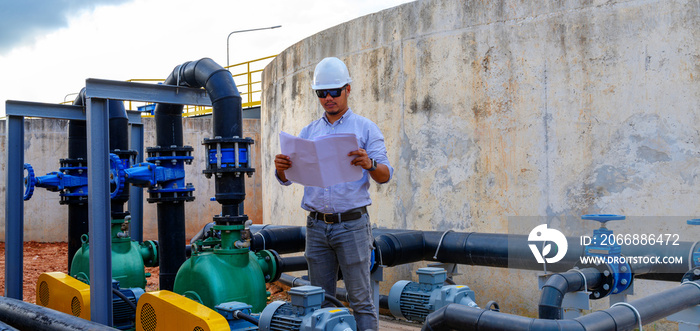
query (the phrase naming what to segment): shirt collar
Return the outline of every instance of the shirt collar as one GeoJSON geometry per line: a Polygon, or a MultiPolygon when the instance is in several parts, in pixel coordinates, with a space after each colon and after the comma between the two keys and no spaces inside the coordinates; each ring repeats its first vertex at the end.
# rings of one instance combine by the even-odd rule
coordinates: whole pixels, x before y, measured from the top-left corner
{"type": "MultiPolygon", "coordinates": [[[[350,107],[348,109],[338,121],[336,121],[336,123],[340,123],[351,116],[353,113],[350,107]]],[[[325,114],[325,110],[323,114],[322,113],[322,118],[324,122],[328,125],[332,125],[328,120],[325,114]]]]}

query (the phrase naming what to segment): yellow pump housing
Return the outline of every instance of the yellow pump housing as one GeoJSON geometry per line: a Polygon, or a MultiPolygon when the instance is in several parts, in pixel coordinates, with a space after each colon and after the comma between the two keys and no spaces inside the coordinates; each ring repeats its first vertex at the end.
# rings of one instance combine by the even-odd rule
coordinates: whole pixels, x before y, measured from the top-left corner
{"type": "Polygon", "coordinates": [[[228,321],[219,313],[205,306],[183,296],[166,290],[149,292],[142,295],[139,300],[136,312],[136,331],[185,330],[212,331],[217,331],[221,330],[230,331],[228,321]]]}
{"type": "Polygon", "coordinates": [[[88,320],[90,320],[90,286],[62,272],[49,272],[40,275],[37,282],[36,293],[36,304],[78,317],[88,320]]]}

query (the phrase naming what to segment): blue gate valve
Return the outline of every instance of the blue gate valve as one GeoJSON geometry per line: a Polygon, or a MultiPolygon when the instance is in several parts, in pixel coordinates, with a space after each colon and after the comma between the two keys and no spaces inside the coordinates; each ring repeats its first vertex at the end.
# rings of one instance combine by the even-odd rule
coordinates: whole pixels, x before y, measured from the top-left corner
{"type": "MultiPolygon", "coordinates": [[[[53,192],[60,191],[62,196],[87,196],[88,193],[87,188],[88,183],[87,172],[83,171],[81,175],[72,175],[64,173],[79,168],[73,167],[61,167],[58,172],[50,172],[43,176],[36,177],[32,165],[24,163],[24,168],[29,174],[24,178],[25,190],[23,198],[25,201],[31,199],[35,187],[41,187],[53,192]]],[[[120,195],[123,191],[125,182],[124,161],[114,154],[110,154],[110,198],[113,199],[120,195]]],[[[81,170],[87,170],[87,167],[80,167],[81,170]]]]}
{"type": "Polygon", "coordinates": [[[585,255],[595,257],[602,257],[606,264],[610,269],[610,273],[612,277],[612,282],[608,286],[606,295],[610,293],[617,294],[627,289],[631,284],[632,280],[631,267],[621,254],[622,249],[620,244],[617,240],[612,231],[606,228],[606,222],[613,221],[625,220],[625,215],[603,214],[590,214],[588,215],[583,215],[581,219],[596,221],[601,223],[600,228],[595,230],[590,244],[585,246],[585,255]]]}

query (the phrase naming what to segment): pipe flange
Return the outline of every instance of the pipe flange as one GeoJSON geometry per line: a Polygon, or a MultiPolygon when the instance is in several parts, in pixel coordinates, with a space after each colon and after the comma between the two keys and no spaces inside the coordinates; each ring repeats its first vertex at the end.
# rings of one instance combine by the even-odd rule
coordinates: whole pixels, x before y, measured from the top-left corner
{"type": "Polygon", "coordinates": [[[191,146],[175,146],[165,147],[157,146],[155,147],[148,147],[146,150],[148,156],[146,161],[154,163],[157,165],[161,165],[165,161],[177,163],[177,162],[182,161],[186,164],[191,164],[193,159],[192,155],[193,147],[191,146]]]}
{"type": "Polygon", "coordinates": [[[243,215],[231,216],[227,215],[225,216],[217,215],[213,217],[213,219],[216,225],[244,225],[247,220],[249,219],[247,215],[243,215]]]}
{"type": "Polygon", "coordinates": [[[594,268],[598,270],[603,278],[603,280],[599,286],[595,288],[590,289],[591,293],[588,297],[592,300],[596,300],[601,299],[609,295],[613,290],[615,283],[615,274],[613,269],[610,265],[606,264],[601,264],[597,265],[593,264],[583,264],[577,263],[575,267],[581,270],[587,268],[594,268]]]}
{"type": "Polygon", "coordinates": [[[225,167],[223,168],[212,168],[203,170],[202,173],[208,175],[220,173],[254,173],[256,169],[252,168],[245,168],[241,167],[237,168],[231,167],[225,167]]]}
{"type": "Polygon", "coordinates": [[[167,202],[171,203],[186,202],[195,201],[195,196],[193,194],[194,189],[185,191],[184,189],[180,191],[152,189],[148,191],[149,195],[149,198],[147,198],[147,202],[152,203],[162,203],[167,202]]]}
{"type": "Polygon", "coordinates": [[[230,144],[231,146],[228,147],[232,147],[235,142],[242,143],[254,144],[254,140],[250,138],[204,138],[202,144],[203,145],[214,145],[218,143],[222,144],[230,144]]]}
{"type": "Polygon", "coordinates": [[[73,159],[60,159],[59,163],[60,165],[59,171],[64,172],[62,173],[78,176],[82,176],[80,175],[86,176],[87,168],[87,160],[80,158],[73,159]]]}
{"type": "Polygon", "coordinates": [[[255,253],[258,256],[264,260],[269,266],[268,274],[265,275],[265,282],[270,283],[277,281],[281,276],[282,272],[282,268],[279,267],[282,265],[282,260],[280,255],[274,250],[262,250],[255,253]]]}

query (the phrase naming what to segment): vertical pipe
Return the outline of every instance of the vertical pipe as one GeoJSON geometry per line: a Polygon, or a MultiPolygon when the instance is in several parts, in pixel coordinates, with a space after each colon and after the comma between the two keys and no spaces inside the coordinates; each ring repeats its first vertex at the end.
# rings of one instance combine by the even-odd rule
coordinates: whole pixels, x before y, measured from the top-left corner
{"type": "Polygon", "coordinates": [[[7,135],[6,146],[7,150],[6,154],[7,166],[6,177],[5,232],[5,257],[6,261],[5,276],[5,297],[23,300],[22,284],[23,276],[23,193],[24,135],[24,118],[20,116],[8,116],[6,122],[7,135]]]}
{"type": "Polygon", "coordinates": [[[161,203],[157,204],[158,237],[159,255],[159,265],[160,269],[159,276],[159,285],[161,290],[167,290],[172,291],[174,287],[174,283],[177,272],[186,259],[186,253],[185,248],[186,244],[185,225],[184,217],[185,209],[184,201],[176,203],[161,203]]]}
{"type": "MultiPolygon", "coordinates": [[[[73,258],[82,245],[80,238],[89,231],[88,222],[88,207],[87,203],[70,203],[68,206],[68,270],[70,270],[73,258]]],[[[68,139],[68,159],[82,159],[87,161],[87,141],[86,122],[82,120],[70,120],[68,127],[69,134],[68,139]]],[[[74,103],[76,105],[83,105],[82,97],[84,89],[74,103]]]]}
{"type": "Polygon", "coordinates": [[[91,320],[95,322],[110,326],[112,325],[111,256],[110,223],[110,209],[109,160],[108,156],[109,150],[109,131],[108,108],[107,100],[90,98],[87,102],[87,121],[88,129],[87,133],[88,153],[88,193],[90,198],[88,206],[89,220],[89,235],[91,246],[89,251],[90,271],[91,285],[90,283],[91,320]]]}
{"type": "MultiPolygon", "coordinates": [[[[159,284],[161,290],[173,290],[175,277],[180,267],[186,260],[186,253],[185,210],[184,201],[164,201],[157,204],[158,239],[159,245],[159,284]]],[[[157,145],[163,147],[183,147],[182,105],[158,104],[155,110],[156,136],[157,145]]],[[[173,84],[170,76],[166,81],[166,84],[173,84]]]]}
{"type": "MultiPolygon", "coordinates": [[[[130,190],[129,211],[132,217],[131,221],[130,232],[132,239],[138,242],[143,242],[143,188],[131,185],[130,190]]],[[[135,163],[137,164],[143,162],[143,124],[131,124],[131,149],[136,150],[138,154],[136,156],[135,163]]]]}

